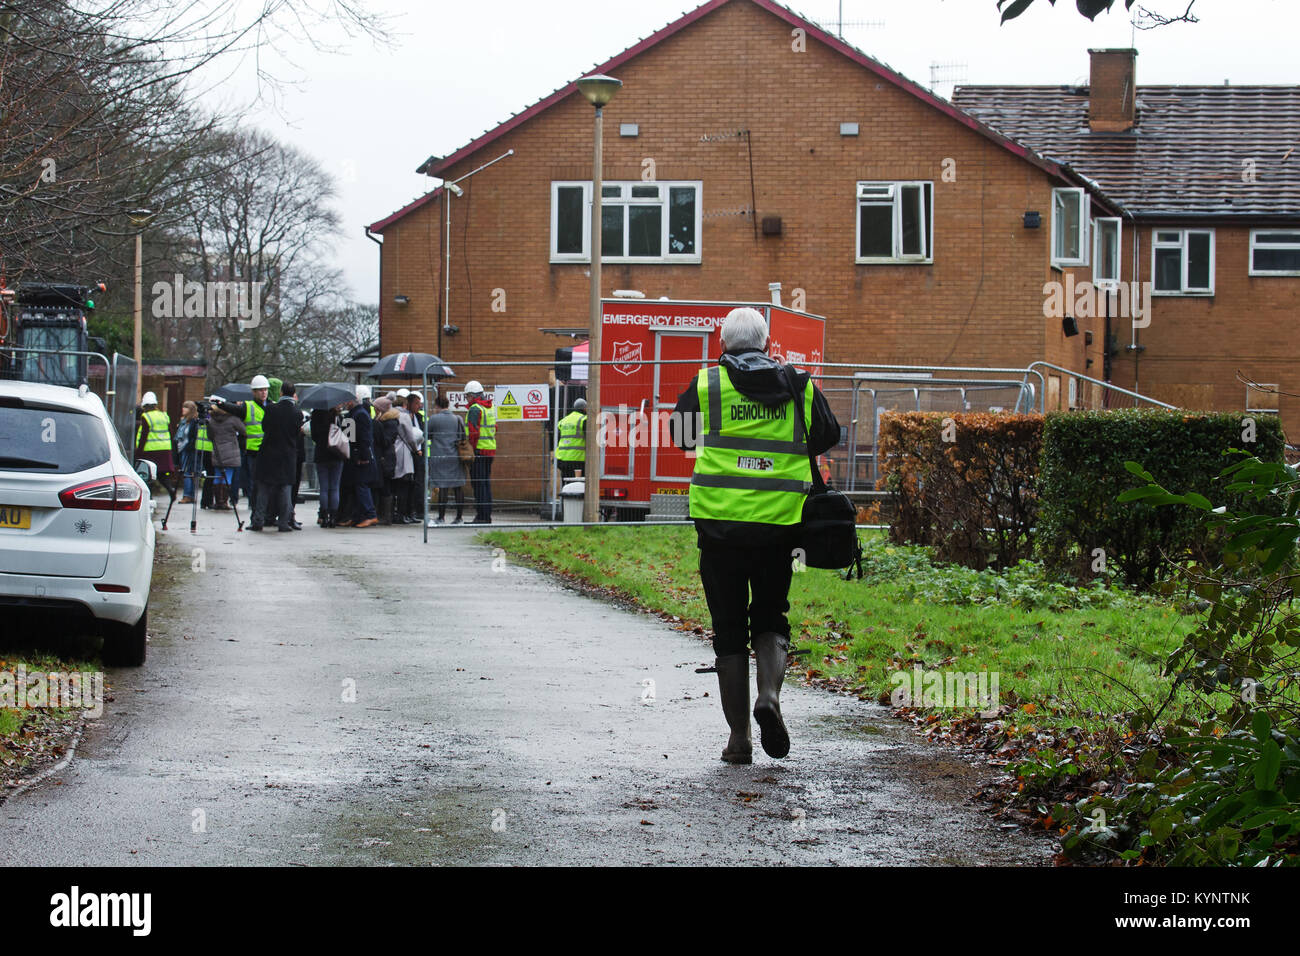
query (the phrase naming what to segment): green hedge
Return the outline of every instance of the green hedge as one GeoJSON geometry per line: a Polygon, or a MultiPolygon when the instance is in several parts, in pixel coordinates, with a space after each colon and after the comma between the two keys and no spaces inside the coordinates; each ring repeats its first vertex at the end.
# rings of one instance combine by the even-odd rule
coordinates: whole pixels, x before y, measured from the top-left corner
{"type": "Polygon", "coordinates": [[[1128,459],[1143,465],[1160,483],[1175,493],[1198,492],[1220,501],[1223,493],[1214,493],[1216,476],[1234,460],[1224,454],[1231,448],[1243,449],[1266,461],[1282,461],[1284,438],[1280,420],[1274,415],[1153,410],[1052,413],[1045,420],[1039,483],[1040,505],[1037,541],[1040,556],[1049,571],[1078,580],[1095,576],[1096,549],[1103,550],[1106,567],[1134,586],[1154,583],[1166,558],[1178,561],[1192,559],[1213,561],[1217,556],[1198,513],[1191,509],[1160,508],[1138,502],[1119,504],[1118,494],[1141,483],[1124,468],[1128,459]],[[1254,443],[1243,440],[1248,423],[1254,422],[1254,443]]]}

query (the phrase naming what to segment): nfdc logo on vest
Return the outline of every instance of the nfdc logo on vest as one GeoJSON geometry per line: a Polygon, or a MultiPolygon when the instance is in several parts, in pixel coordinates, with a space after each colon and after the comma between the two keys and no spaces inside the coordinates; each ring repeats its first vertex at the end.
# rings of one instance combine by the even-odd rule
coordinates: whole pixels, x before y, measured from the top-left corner
{"type": "Polygon", "coordinates": [[[770,471],[775,468],[775,461],[771,458],[766,458],[741,456],[737,458],[737,468],[745,470],[770,471]]]}

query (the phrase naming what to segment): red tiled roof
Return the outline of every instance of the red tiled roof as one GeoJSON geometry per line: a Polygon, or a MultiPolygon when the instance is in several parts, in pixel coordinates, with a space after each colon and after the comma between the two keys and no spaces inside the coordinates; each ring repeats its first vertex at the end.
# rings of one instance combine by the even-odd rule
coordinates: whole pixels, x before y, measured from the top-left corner
{"type": "MultiPolygon", "coordinates": [[[[628,61],[729,2],[750,2],[805,32],[807,36],[848,57],[877,76],[904,90],[968,128],[982,135],[1053,176],[1084,184],[1078,177],[980,121],[918,84],[774,0],[710,0],[584,74],[612,72],[628,61]]],[[[571,82],[549,94],[441,160],[430,157],[416,171],[438,178],[449,168],[577,91],[576,83],[571,82]]],[[[436,191],[371,226],[376,231],[423,205],[435,195],[436,191]]]]}
{"type": "Polygon", "coordinates": [[[1093,133],[1088,124],[1089,91],[1086,87],[998,86],[968,86],[955,89],[953,103],[995,129],[1096,182],[1102,191],[1136,216],[1259,217],[1292,217],[1300,215],[1300,86],[1137,86],[1137,126],[1123,133],[1093,133]]]}

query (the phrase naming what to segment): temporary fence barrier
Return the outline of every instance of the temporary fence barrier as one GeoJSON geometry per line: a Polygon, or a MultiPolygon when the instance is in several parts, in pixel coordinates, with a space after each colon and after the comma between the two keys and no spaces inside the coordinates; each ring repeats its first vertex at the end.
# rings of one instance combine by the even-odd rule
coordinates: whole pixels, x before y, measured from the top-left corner
{"type": "Polygon", "coordinates": [[[123,449],[130,456],[133,445],[136,420],[136,392],[135,361],[115,352],[111,361],[102,352],[6,346],[0,349],[0,379],[16,380],[73,387],[84,384],[101,398],[112,420],[123,449]]]}

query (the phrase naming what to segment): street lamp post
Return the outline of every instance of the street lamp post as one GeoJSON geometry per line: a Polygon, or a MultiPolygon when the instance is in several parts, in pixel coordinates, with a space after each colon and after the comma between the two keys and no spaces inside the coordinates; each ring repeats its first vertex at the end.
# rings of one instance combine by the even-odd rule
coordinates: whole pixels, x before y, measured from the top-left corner
{"type": "Polygon", "coordinates": [[[144,229],[155,215],[152,210],[140,208],[130,210],[127,214],[132,224],[136,227],[135,246],[135,278],[133,332],[133,357],[136,365],[135,390],[137,404],[141,394],[142,378],[142,316],[143,294],[142,269],[142,238],[144,229]]]}
{"type": "Polygon", "coordinates": [[[587,395],[588,451],[585,465],[583,521],[593,523],[599,521],[599,482],[603,457],[599,441],[601,417],[600,392],[601,369],[601,288],[602,224],[602,150],[603,108],[621,88],[623,82],[610,76],[595,74],[576,81],[577,88],[595,108],[591,233],[588,390],[587,395]],[[595,422],[595,441],[591,441],[591,422],[595,422]]]}

